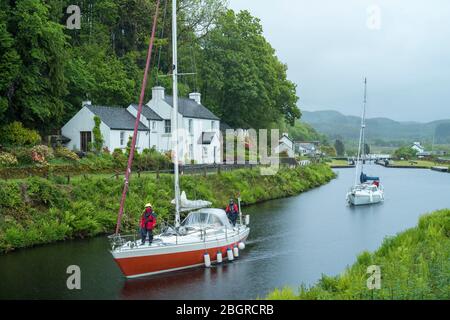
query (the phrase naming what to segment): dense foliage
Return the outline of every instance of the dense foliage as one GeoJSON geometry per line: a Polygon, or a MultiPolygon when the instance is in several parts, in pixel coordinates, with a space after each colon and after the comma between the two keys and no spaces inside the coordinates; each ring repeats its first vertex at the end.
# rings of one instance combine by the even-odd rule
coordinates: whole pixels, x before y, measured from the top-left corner
{"type": "Polygon", "coordinates": [[[3,146],[12,146],[16,147],[29,146],[33,146],[37,144],[41,141],[41,138],[37,131],[29,129],[23,127],[22,123],[17,121],[8,124],[0,128],[0,143],[3,146]]]}
{"type": "Polygon", "coordinates": [[[395,158],[398,159],[402,159],[409,160],[415,157],[417,153],[418,152],[410,147],[412,146],[403,146],[395,150],[394,155],[395,158]]]}
{"type": "Polygon", "coordinates": [[[435,212],[421,217],[417,227],[409,229],[393,237],[386,238],[380,248],[374,253],[364,252],[358,256],[357,262],[346,270],[342,275],[335,277],[323,276],[317,284],[311,288],[301,287],[298,294],[291,289],[276,290],[268,296],[268,299],[442,299],[446,300],[450,299],[450,209],[435,212]],[[381,289],[372,291],[367,289],[366,282],[368,278],[367,269],[371,265],[378,265],[381,269],[381,289]]]}
{"type": "MultiPolygon", "coordinates": [[[[0,253],[18,248],[70,238],[91,236],[103,233],[109,233],[114,230],[123,180],[98,175],[71,179],[70,184],[62,177],[53,177],[49,180],[35,177],[21,180],[0,181],[0,253]]],[[[243,204],[248,204],[266,200],[294,195],[325,183],[334,178],[334,173],[325,165],[314,165],[293,170],[283,169],[273,176],[262,176],[258,170],[239,170],[206,176],[192,175],[182,175],[181,180],[181,187],[190,199],[204,199],[212,201],[214,206],[223,207],[231,197],[240,190],[243,204]]],[[[143,203],[152,202],[160,220],[173,221],[173,209],[170,202],[173,197],[173,175],[163,174],[158,177],[152,174],[133,177],[126,203],[122,229],[127,232],[136,230],[143,203]]]]}
{"type": "MultiPolygon", "coordinates": [[[[57,130],[80,109],[82,101],[88,99],[98,105],[125,106],[137,101],[148,41],[156,0],[7,0],[0,3],[0,127],[13,121],[19,121],[27,127],[38,129],[43,135],[57,130]],[[78,5],[81,10],[81,29],[68,29],[65,25],[70,15],[65,12],[69,5],[78,5]]],[[[301,115],[296,105],[297,99],[294,84],[286,79],[286,66],[277,59],[273,49],[263,36],[260,22],[245,11],[238,13],[226,9],[225,0],[180,0],[178,10],[179,72],[197,73],[192,76],[182,77],[179,84],[180,94],[185,96],[189,92],[198,91],[203,94],[205,104],[233,127],[246,126],[260,128],[284,119],[291,123],[301,115]]],[[[161,4],[152,72],[146,91],[146,99],[150,99],[150,88],[156,84],[165,86],[170,95],[171,77],[160,77],[171,72],[171,2],[162,0],[161,4]]]]}

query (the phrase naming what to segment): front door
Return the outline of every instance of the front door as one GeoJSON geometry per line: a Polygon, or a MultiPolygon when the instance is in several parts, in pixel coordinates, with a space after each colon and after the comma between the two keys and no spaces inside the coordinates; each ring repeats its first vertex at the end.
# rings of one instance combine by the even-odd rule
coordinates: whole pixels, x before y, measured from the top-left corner
{"type": "Polygon", "coordinates": [[[89,148],[89,144],[92,140],[91,139],[91,132],[89,131],[83,131],[85,132],[80,132],[80,141],[81,151],[86,152],[87,152],[89,148]]]}

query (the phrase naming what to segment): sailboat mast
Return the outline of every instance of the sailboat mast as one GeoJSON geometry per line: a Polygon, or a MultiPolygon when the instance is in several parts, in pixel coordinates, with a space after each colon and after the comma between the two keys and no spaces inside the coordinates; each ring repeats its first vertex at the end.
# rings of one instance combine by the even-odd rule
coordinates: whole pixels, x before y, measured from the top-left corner
{"type": "Polygon", "coordinates": [[[179,186],[178,147],[178,78],[177,55],[177,0],[172,0],[172,42],[173,64],[172,70],[173,88],[173,105],[172,128],[172,134],[175,135],[173,147],[174,175],[175,208],[175,227],[178,227],[180,224],[180,218],[179,197],[180,195],[179,186]]]}
{"type": "Polygon", "coordinates": [[[364,144],[365,136],[364,138],[365,122],[366,111],[367,93],[367,80],[365,77],[364,82],[364,91],[363,110],[361,120],[361,125],[359,141],[358,152],[356,161],[356,168],[355,181],[354,185],[356,186],[358,183],[357,184],[358,178],[358,174],[360,162],[361,162],[361,173],[363,169],[362,158],[362,152],[361,147],[365,148],[364,144]]]}

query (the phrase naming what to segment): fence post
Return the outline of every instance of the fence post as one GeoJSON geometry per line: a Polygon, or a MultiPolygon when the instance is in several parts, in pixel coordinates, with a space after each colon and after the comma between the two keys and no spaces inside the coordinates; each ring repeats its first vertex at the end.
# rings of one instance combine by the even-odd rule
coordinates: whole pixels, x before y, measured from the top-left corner
{"type": "Polygon", "coordinates": [[[221,172],[221,166],[222,165],[218,164],[217,171],[217,172],[220,176],[221,172]]]}

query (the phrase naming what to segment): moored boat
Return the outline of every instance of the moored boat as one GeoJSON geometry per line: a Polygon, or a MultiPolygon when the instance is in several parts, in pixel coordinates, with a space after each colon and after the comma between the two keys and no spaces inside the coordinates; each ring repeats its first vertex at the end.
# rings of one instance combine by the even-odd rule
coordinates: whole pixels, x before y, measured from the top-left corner
{"type": "Polygon", "coordinates": [[[365,121],[367,97],[367,79],[364,79],[364,93],[363,110],[361,120],[361,125],[358,152],[356,160],[356,166],[355,181],[354,185],[347,194],[346,198],[349,204],[357,206],[360,205],[366,205],[378,203],[384,201],[384,191],[379,177],[373,177],[367,176],[364,172],[364,166],[366,158],[365,151],[365,130],[366,126],[365,121]],[[358,181],[358,174],[359,176],[359,184],[358,181]]]}

